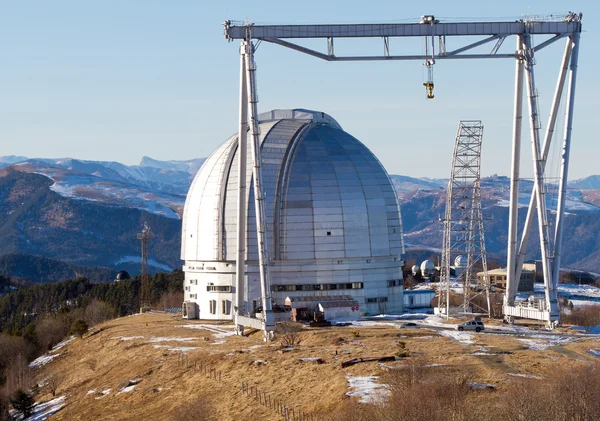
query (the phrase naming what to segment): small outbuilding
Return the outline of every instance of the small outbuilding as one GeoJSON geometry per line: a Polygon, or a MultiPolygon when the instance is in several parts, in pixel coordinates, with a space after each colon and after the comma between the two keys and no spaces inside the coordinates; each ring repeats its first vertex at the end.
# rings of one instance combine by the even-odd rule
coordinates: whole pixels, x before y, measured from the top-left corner
{"type": "Polygon", "coordinates": [[[310,319],[314,318],[315,313],[322,315],[324,319],[329,321],[336,320],[355,320],[359,318],[360,314],[360,307],[358,301],[349,295],[329,295],[327,296],[315,296],[287,297],[285,301],[285,305],[291,307],[292,319],[297,321],[310,319]]]}
{"type": "Polygon", "coordinates": [[[407,309],[422,308],[431,307],[431,302],[437,293],[433,290],[425,289],[423,290],[404,290],[404,308],[407,309]]]}

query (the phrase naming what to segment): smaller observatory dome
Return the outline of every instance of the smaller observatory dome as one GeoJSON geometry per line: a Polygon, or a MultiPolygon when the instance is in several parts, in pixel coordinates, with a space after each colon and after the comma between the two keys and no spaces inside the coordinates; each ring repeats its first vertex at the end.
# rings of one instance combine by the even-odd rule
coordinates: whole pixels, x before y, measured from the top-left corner
{"type": "Polygon", "coordinates": [[[412,274],[415,275],[419,272],[419,266],[417,265],[413,265],[411,271],[412,269],[412,274]]]}
{"type": "Polygon", "coordinates": [[[130,279],[130,276],[128,272],[126,271],[121,271],[117,273],[115,280],[115,282],[120,282],[118,281],[126,280],[130,279]]]}
{"type": "Polygon", "coordinates": [[[454,265],[457,267],[466,267],[468,263],[468,261],[467,257],[463,255],[460,255],[455,258],[454,265]]]}
{"type": "Polygon", "coordinates": [[[421,272],[423,276],[428,276],[434,272],[435,267],[434,263],[429,260],[426,260],[421,263],[421,272]]]}

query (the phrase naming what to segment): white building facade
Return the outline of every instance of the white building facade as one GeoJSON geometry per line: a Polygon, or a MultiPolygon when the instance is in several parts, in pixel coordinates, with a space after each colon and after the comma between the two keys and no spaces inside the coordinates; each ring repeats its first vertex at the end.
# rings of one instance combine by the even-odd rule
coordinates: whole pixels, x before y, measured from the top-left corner
{"type": "MultiPolygon", "coordinates": [[[[270,287],[273,304],[283,305],[287,296],[313,296],[350,295],[359,303],[361,312],[371,314],[403,311],[402,257],[404,252],[402,225],[398,200],[388,174],[374,155],[359,141],[344,131],[336,121],[325,113],[306,110],[275,110],[259,116],[266,226],[266,239],[271,283],[270,287]]],[[[232,320],[234,314],[236,267],[238,161],[237,134],[218,147],[199,170],[189,190],[183,214],[182,241],[182,257],[185,272],[184,301],[196,303],[196,316],[202,319],[232,320]]],[[[246,259],[246,284],[242,313],[251,313],[259,307],[261,302],[258,261],[258,253],[251,160],[248,152],[246,183],[248,188],[246,259]]]]}

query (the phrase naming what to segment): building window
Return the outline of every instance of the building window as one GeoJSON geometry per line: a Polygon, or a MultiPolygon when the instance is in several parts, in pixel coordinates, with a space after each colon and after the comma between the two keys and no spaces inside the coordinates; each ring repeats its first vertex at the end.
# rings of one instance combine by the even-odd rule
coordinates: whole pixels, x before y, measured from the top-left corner
{"type": "Polygon", "coordinates": [[[363,289],[363,283],[361,282],[356,282],[351,284],[351,289],[363,289]]]}
{"type": "Polygon", "coordinates": [[[231,301],[227,300],[222,300],[222,313],[225,315],[230,315],[231,301]]]}
{"type": "Polygon", "coordinates": [[[331,231],[328,231],[327,234],[327,236],[331,236],[331,231]]]}
{"type": "Polygon", "coordinates": [[[229,293],[232,291],[232,287],[229,285],[208,285],[207,287],[207,291],[210,292],[224,292],[229,293]]]}
{"type": "Polygon", "coordinates": [[[197,294],[191,294],[189,295],[190,299],[195,299],[197,298],[197,294]]]}
{"type": "Polygon", "coordinates": [[[210,314],[216,314],[216,300],[209,300],[209,308],[210,314]]]}
{"type": "Polygon", "coordinates": [[[377,303],[377,298],[366,298],[366,303],[377,303]]]}
{"type": "Polygon", "coordinates": [[[398,285],[399,285],[399,281],[395,280],[388,280],[388,287],[394,287],[398,285]]]}
{"type": "Polygon", "coordinates": [[[385,297],[378,297],[378,302],[388,302],[388,298],[387,296],[385,297]]]}

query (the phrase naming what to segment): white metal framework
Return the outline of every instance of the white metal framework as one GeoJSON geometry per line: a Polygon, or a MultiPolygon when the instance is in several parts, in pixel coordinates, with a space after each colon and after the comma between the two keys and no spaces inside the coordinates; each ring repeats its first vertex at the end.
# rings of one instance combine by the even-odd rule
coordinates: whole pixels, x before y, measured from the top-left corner
{"type": "MultiPolygon", "coordinates": [[[[507,290],[505,297],[504,313],[510,321],[515,317],[526,317],[544,320],[551,324],[557,324],[559,316],[556,292],[560,262],[565,197],[573,117],[573,112],[580,33],[582,29],[581,14],[570,13],[560,19],[525,19],[509,22],[476,22],[442,23],[431,17],[413,24],[277,25],[232,24],[231,20],[224,23],[226,40],[242,40],[241,90],[240,95],[240,145],[247,140],[245,116],[250,103],[250,127],[252,140],[255,190],[263,304],[263,327],[271,326],[267,252],[264,241],[262,198],[260,186],[260,151],[257,144],[256,89],[253,40],[272,42],[328,61],[416,60],[435,62],[444,59],[468,59],[507,58],[516,60],[516,71],[511,191],[509,211],[508,271],[507,290]],[[546,144],[550,143],[567,70],[569,78],[566,112],[566,126],[563,138],[563,159],[559,187],[560,191],[554,240],[554,249],[550,250],[549,229],[544,197],[544,171],[547,152],[546,144]],[[537,95],[534,75],[535,53],[562,38],[567,38],[564,57],[543,148],[539,141],[540,119],[538,114],[537,95]],[[523,258],[536,205],[537,210],[546,297],[537,308],[525,308],[514,305],[521,265],[516,263],[523,258]],[[526,77],[535,182],[527,222],[517,251],[517,204],[519,183],[523,85],[523,72],[526,77]],[[334,52],[335,38],[383,38],[384,55],[356,56],[337,56],[334,52]],[[424,37],[427,43],[437,38],[439,46],[438,51],[407,55],[392,55],[389,48],[390,39],[395,37],[424,37]],[[293,43],[289,39],[322,39],[327,41],[327,52],[322,52],[293,43]],[[506,54],[497,52],[505,39],[516,35],[517,41],[515,52],[506,54]],[[449,51],[445,41],[450,37],[459,40],[481,38],[449,51]],[[489,53],[473,52],[476,48],[489,43],[495,43],[489,53]],[[544,35],[549,37],[535,46],[531,35],[544,35]]],[[[236,309],[236,325],[241,325],[241,317],[236,309]]],[[[237,264],[237,271],[244,271],[244,265],[237,264]]],[[[238,250],[243,249],[243,243],[238,241],[238,250]]],[[[238,283],[243,276],[238,274],[238,283]]],[[[244,260],[242,253],[238,259],[244,260]]]]}
{"type": "Polygon", "coordinates": [[[441,277],[438,289],[438,306],[440,313],[448,317],[450,312],[450,304],[451,264],[455,262],[455,281],[461,283],[463,288],[463,312],[468,313],[481,313],[489,315],[490,310],[486,255],[481,204],[480,182],[481,147],[483,132],[481,121],[460,121],[455,144],[451,173],[446,194],[446,203],[441,268],[441,277]],[[484,275],[482,284],[478,284],[477,271],[480,265],[484,275]],[[479,296],[485,296],[486,302],[482,306],[474,299],[479,296]],[[465,262],[459,262],[461,256],[467,257],[465,262]]]}
{"type": "Polygon", "coordinates": [[[153,234],[149,226],[144,221],[144,227],[141,233],[137,233],[137,238],[141,243],[141,275],[140,298],[140,313],[150,310],[150,278],[148,260],[148,248],[150,240],[153,238],[153,234]]]}

